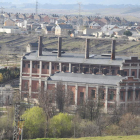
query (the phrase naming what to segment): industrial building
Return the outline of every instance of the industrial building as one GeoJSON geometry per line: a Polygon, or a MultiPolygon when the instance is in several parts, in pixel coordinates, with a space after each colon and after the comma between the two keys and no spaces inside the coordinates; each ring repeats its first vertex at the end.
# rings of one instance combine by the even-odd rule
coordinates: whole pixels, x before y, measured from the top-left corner
{"type": "Polygon", "coordinates": [[[24,55],[21,60],[20,83],[20,88],[21,96],[25,98],[29,95],[31,99],[38,99],[39,88],[44,88],[47,92],[47,90],[51,90],[55,87],[60,80],[64,85],[66,92],[69,88],[73,93],[73,102],[75,106],[80,105],[83,101],[92,100],[98,100],[99,96],[99,88],[102,88],[102,92],[101,101],[104,105],[104,111],[107,112],[109,108],[113,108],[116,104],[126,108],[129,104],[134,103],[140,103],[140,61],[137,57],[115,56],[115,50],[116,40],[112,40],[111,50],[111,54],[106,54],[98,55],[94,54],[90,55],[89,52],[90,43],[90,39],[85,39],[85,54],[76,54],[66,53],[62,51],[62,38],[58,36],[58,51],[54,51],[50,52],[46,51],[42,51],[42,38],[40,35],[38,46],[38,51],[33,51],[24,55]]]}

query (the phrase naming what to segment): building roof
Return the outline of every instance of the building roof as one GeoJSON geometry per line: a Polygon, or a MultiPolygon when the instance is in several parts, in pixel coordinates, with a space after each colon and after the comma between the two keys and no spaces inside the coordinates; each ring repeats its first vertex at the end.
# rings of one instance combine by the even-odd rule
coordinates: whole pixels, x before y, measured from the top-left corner
{"type": "Polygon", "coordinates": [[[121,56],[116,56],[116,59],[114,60],[110,60],[112,59],[108,56],[95,55],[95,54],[90,57],[89,59],[85,59],[85,55],[83,54],[66,53],[62,54],[58,59],[57,54],[51,52],[45,51],[42,52],[42,56],[37,57],[39,56],[38,55],[37,51],[32,51],[34,52],[27,53],[23,58],[23,59],[28,60],[32,60],[41,61],[39,60],[45,61],[58,62],[75,63],[80,64],[78,63],[85,64],[102,65],[110,65],[119,66],[123,63],[125,59],[130,59],[129,57],[121,56]]]}
{"type": "Polygon", "coordinates": [[[73,29],[72,25],[68,24],[59,24],[58,26],[62,29],[73,29]]]}
{"type": "Polygon", "coordinates": [[[59,81],[68,82],[83,83],[95,84],[106,85],[116,85],[123,79],[125,79],[125,77],[108,75],[104,76],[106,75],[93,75],[89,74],[73,73],[55,73],[55,74],[49,77],[48,80],[51,81],[59,81]]]}

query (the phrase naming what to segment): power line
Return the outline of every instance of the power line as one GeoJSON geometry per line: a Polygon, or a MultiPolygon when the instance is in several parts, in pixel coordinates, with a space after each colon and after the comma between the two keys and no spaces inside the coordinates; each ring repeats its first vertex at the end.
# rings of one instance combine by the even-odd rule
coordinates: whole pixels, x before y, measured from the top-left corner
{"type": "Polygon", "coordinates": [[[1,14],[3,14],[3,10],[6,9],[2,7],[0,8],[1,10],[1,14]]]}
{"type": "Polygon", "coordinates": [[[38,14],[38,1],[36,0],[36,14],[38,14]]]}

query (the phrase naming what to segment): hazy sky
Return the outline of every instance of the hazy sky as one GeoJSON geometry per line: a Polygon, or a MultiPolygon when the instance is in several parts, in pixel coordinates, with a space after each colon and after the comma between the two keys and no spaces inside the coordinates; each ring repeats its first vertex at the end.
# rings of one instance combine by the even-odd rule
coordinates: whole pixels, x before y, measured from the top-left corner
{"type": "MultiPolygon", "coordinates": [[[[38,0],[38,2],[44,4],[44,3],[59,4],[72,4],[80,2],[83,4],[91,4],[89,3],[96,4],[103,4],[107,5],[116,4],[132,4],[136,5],[139,4],[140,6],[140,0],[38,0]]],[[[0,2],[10,2],[15,4],[20,3],[34,3],[37,1],[35,0],[0,0],[0,2]]]]}

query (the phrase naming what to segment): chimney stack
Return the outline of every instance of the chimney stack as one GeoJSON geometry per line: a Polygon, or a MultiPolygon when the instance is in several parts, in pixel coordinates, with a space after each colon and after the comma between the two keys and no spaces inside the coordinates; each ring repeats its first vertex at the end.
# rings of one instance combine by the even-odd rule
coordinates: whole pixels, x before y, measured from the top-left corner
{"type": "Polygon", "coordinates": [[[89,59],[89,49],[90,39],[86,39],[85,50],[85,59],[89,59]]]}
{"type": "Polygon", "coordinates": [[[58,37],[58,57],[61,57],[61,53],[62,41],[62,37],[58,37]]]}
{"type": "Polygon", "coordinates": [[[112,40],[111,53],[111,60],[115,60],[115,52],[116,40],[112,40]]]}
{"type": "Polygon", "coordinates": [[[38,42],[38,56],[41,56],[42,54],[42,36],[40,36],[38,42]]]}

